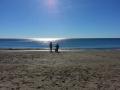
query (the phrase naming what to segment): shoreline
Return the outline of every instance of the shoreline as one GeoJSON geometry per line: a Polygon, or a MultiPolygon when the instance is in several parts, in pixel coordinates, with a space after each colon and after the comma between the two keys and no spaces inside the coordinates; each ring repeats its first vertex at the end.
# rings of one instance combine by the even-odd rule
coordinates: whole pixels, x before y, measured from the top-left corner
{"type": "MultiPolygon", "coordinates": [[[[74,48],[72,49],[59,49],[59,52],[76,52],[89,51],[120,51],[120,48],[74,48]]],[[[0,52],[47,52],[51,51],[48,49],[34,48],[36,49],[32,48],[0,48],[0,52]]],[[[54,48],[53,51],[54,53],[54,48]]]]}

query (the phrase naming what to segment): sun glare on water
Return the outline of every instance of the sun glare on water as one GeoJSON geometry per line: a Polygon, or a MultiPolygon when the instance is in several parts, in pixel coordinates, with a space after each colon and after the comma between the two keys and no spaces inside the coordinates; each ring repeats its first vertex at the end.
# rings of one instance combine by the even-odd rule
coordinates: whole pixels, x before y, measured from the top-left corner
{"type": "Polygon", "coordinates": [[[48,42],[53,41],[60,40],[60,38],[32,38],[31,40],[37,41],[48,42]]]}

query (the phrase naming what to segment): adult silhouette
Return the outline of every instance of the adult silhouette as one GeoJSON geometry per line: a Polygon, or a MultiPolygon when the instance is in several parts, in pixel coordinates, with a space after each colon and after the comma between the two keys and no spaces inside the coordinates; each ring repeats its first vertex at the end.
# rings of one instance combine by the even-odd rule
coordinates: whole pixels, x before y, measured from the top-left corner
{"type": "Polygon", "coordinates": [[[56,47],[55,50],[56,53],[59,53],[59,44],[57,43],[55,47],[56,47]]]}
{"type": "Polygon", "coordinates": [[[50,52],[52,52],[52,46],[53,46],[51,41],[49,44],[50,52]]]}

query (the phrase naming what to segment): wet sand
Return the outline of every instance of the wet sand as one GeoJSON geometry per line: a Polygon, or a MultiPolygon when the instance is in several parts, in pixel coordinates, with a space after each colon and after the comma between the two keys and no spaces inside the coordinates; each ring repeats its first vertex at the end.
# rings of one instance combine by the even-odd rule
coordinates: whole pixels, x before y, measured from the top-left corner
{"type": "Polygon", "coordinates": [[[120,90],[120,51],[118,50],[106,50],[108,51],[102,50],[88,50],[76,52],[69,52],[53,53],[37,51],[20,51],[22,52],[16,51],[6,51],[2,50],[1,52],[0,50],[0,90],[120,90]]]}

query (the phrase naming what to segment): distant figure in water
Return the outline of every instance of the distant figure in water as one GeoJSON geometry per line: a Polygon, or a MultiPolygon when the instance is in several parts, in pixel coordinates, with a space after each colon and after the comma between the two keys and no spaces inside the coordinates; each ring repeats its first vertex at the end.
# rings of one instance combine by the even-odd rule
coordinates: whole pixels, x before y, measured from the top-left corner
{"type": "Polygon", "coordinates": [[[55,47],[56,47],[55,50],[56,53],[59,53],[59,44],[57,43],[55,47]]]}
{"type": "Polygon", "coordinates": [[[51,41],[49,45],[50,51],[52,54],[52,43],[51,41]]]}

